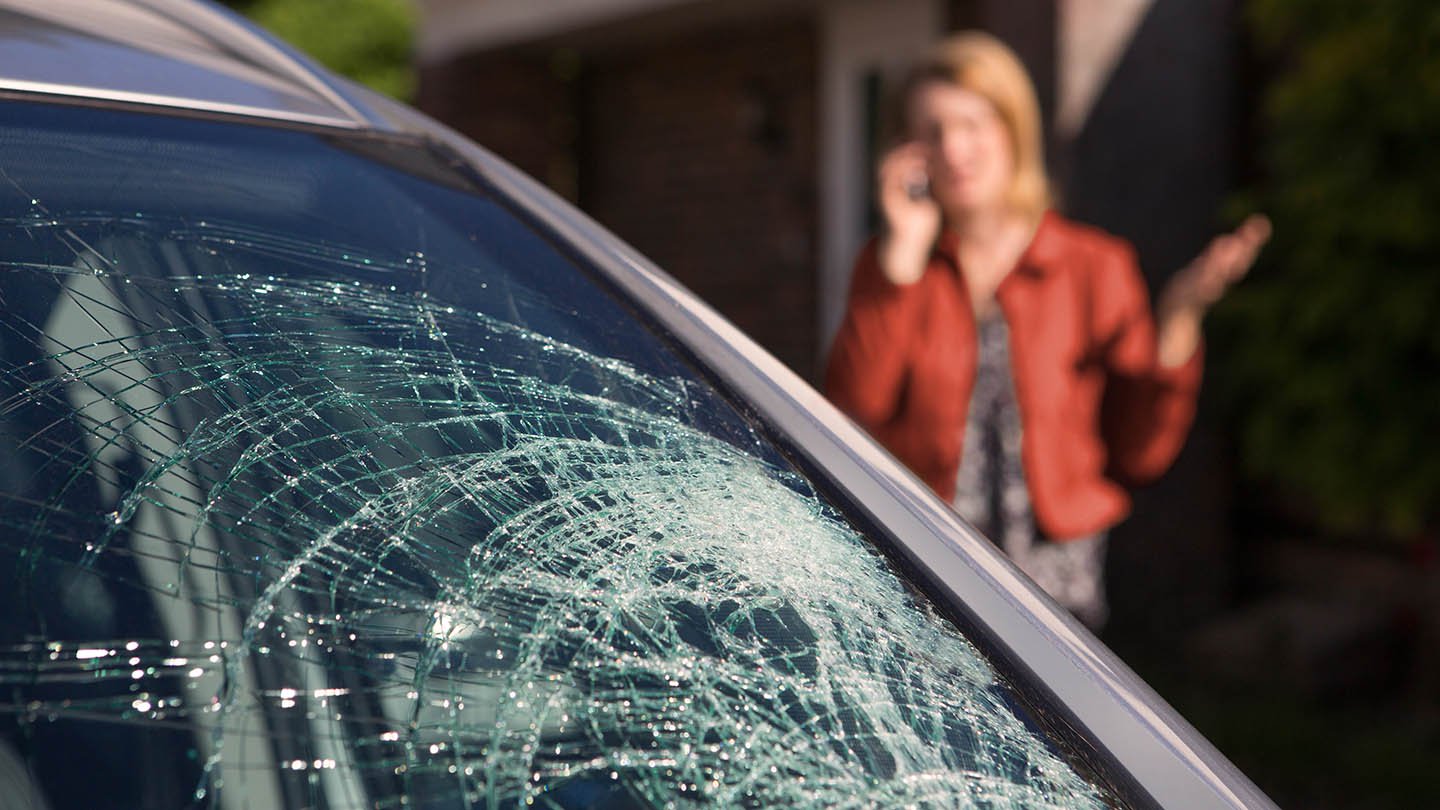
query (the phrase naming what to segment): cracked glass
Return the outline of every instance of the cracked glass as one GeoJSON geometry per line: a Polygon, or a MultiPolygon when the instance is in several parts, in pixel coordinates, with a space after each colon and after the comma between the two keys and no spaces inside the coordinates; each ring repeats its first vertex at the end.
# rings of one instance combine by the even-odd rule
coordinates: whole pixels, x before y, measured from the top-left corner
{"type": "Polygon", "coordinates": [[[1013,682],[901,576],[871,538],[780,450],[763,425],[566,248],[483,183],[419,143],[70,107],[8,103],[0,141],[0,637],[0,807],[665,807],[692,806],[1083,808],[1122,805],[1083,756],[1058,743],[1013,682]]]}

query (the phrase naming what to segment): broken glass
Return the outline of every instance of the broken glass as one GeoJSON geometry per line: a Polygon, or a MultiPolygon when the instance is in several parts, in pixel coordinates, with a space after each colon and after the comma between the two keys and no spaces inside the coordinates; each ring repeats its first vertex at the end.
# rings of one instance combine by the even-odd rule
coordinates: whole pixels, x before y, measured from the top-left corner
{"type": "Polygon", "coordinates": [[[10,105],[18,114],[0,127],[0,350],[0,566],[0,793],[31,807],[670,807],[707,804],[759,807],[1100,807],[1120,804],[1082,757],[1055,742],[1010,680],[900,576],[867,536],[781,454],[762,426],[561,245],[483,185],[418,144],[74,108],[10,105]]]}

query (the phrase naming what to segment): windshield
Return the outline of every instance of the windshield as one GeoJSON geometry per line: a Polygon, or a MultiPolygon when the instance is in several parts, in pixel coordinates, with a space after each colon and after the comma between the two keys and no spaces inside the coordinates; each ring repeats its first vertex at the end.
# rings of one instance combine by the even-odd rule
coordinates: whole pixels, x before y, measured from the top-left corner
{"type": "Polygon", "coordinates": [[[0,132],[0,350],[0,737],[0,795],[31,795],[37,807],[624,807],[708,803],[749,806],[1098,807],[1119,804],[1075,753],[1059,749],[1011,684],[781,454],[762,428],[565,250],[482,185],[417,144],[67,107],[9,104],[0,132]]]}

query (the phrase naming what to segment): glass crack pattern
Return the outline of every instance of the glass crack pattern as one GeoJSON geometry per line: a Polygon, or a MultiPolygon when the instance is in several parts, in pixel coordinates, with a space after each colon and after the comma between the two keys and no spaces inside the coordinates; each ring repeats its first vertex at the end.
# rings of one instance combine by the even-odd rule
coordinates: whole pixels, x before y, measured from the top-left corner
{"type": "Polygon", "coordinates": [[[0,220],[6,313],[0,374],[0,437],[11,468],[0,473],[0,558],[8,568],[0,665],[0,788],[35,807],[63,806],[64,796],[44,757],[110,758],[184,784],[106,799],[99,767],[86,806],[315,807],[1103,807],[1115,801],[1074,772],[978,650],[907,587],[874,549],[720,396],[593,287],[537,291],[526,266],[481,273],[482,258],[352,246],[222,219],[198,220],[157,211],[60,211],[2,165],[25,210],[0,220]],[[586,337],[598,331],[638,346],[628,358],[586,337]]]}

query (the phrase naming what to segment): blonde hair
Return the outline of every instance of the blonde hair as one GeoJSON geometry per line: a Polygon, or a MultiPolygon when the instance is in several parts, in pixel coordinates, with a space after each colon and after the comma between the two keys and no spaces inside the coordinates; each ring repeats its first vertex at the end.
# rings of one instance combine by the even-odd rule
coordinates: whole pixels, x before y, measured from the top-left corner
{"type": "Polygon", "coordinates": [[[981,95],[993,105],[1010,134],[1016,170],[1006,199],[1013,210],[1037,219],[1052,202],[1051,186],[1045,170],[1041,119],[1035,90],[1023,65],[1013,51],[993,35],[979,31],[967,31],[951,35],[937,43],[911,68],[902,86],[897,113],[902,117],[901,132],[908,128],[909,107],[915,90],[925,83],[938,80],[981,95]]]}

